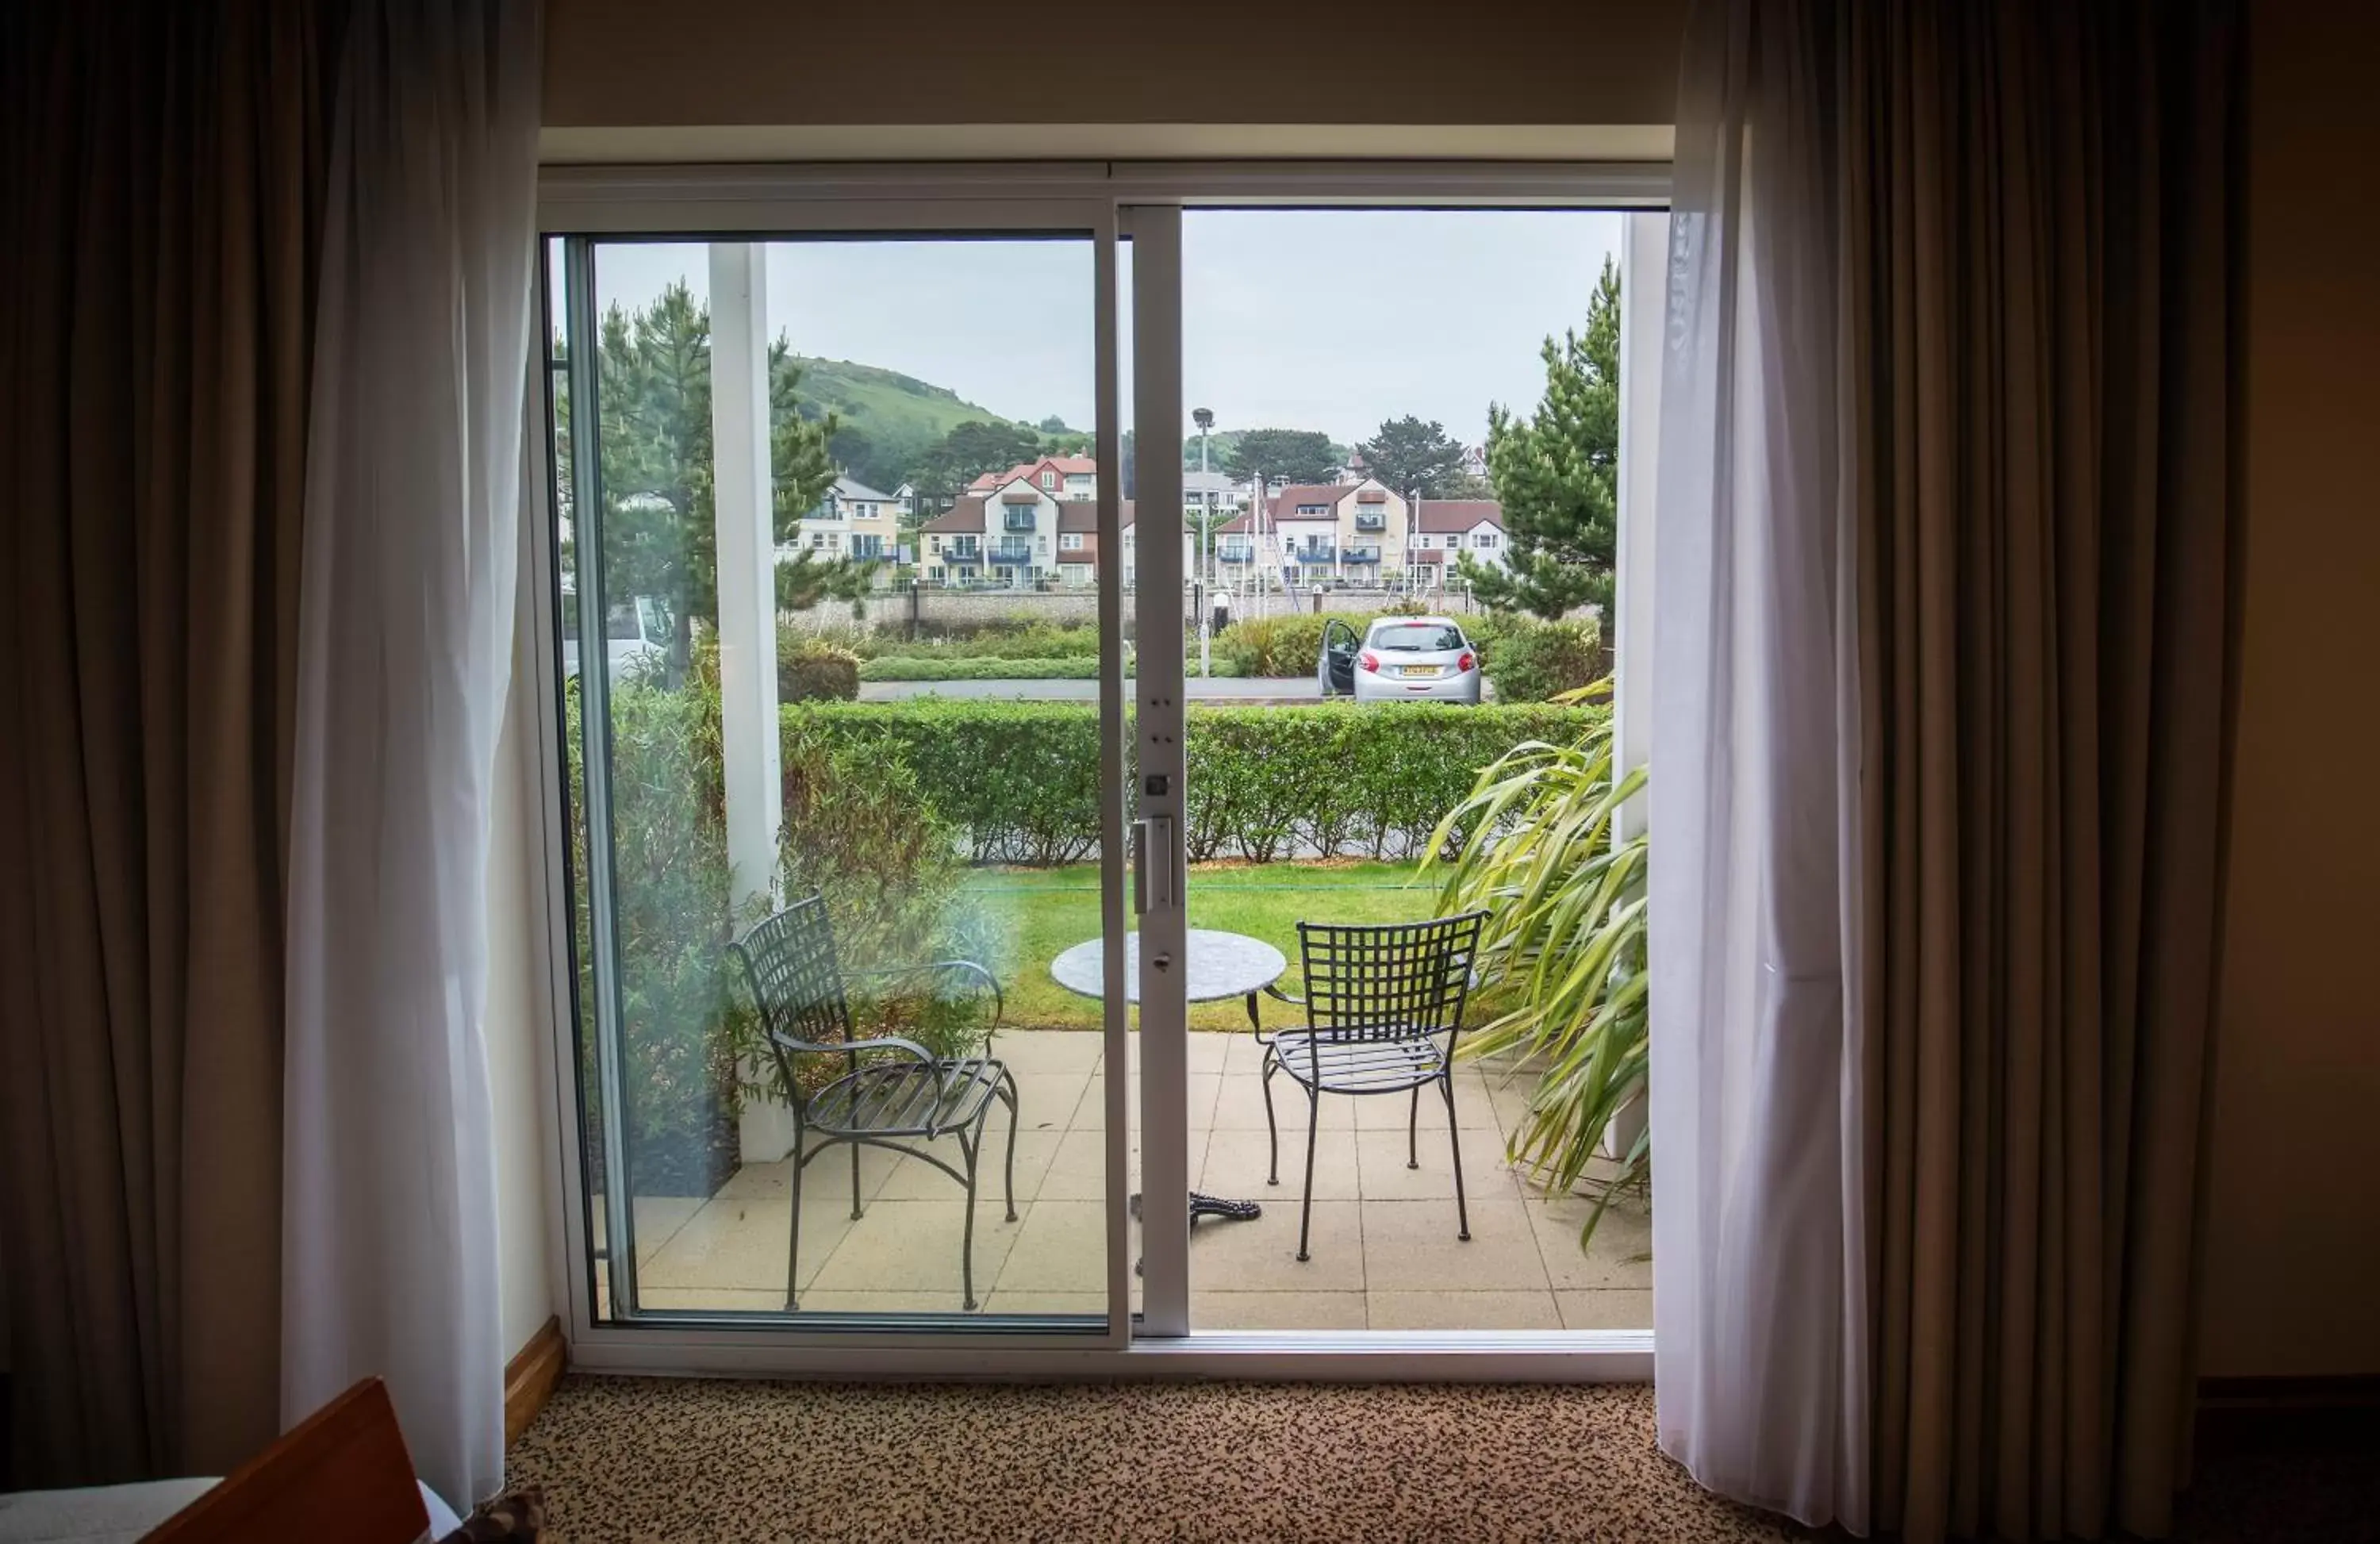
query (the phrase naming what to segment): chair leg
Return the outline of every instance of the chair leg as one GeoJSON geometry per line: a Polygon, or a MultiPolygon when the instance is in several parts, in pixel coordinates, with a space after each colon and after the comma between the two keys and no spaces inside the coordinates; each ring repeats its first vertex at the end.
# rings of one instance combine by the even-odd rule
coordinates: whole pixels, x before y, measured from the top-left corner
{"type": "Polygon", "coordinates": [[[787,1312],[797,1311],[796,1289],[798,1264],[798,1248],[801,1231],[801,1210],[804,1153],[802,1142],[797,1138],[794,1152],[790,1187],[791,1230],[786,1277],[785,1308],[787,1312]]]}
{"type": "Polygon", "coordinates": [[[1309,1259],[1308,1246],[1315,1158],[1318,1125],[1318,1091],[1309,1092],[1309,1125],[1305,1185],[1301,1206],[1300,1245],[1296,1258],[1302,1262],[1309,1259]]]}
{"type": "Polygon", "coordinates": [[[1018,1220],[1014,1202],[1014,1167],[1017,1131],[1021,1112],[1020,1099],[1013,1076],[1003,1068],[1002,1077],[1007,1086],[1004,1098],[1009,1112],[1009,1130],[1006,1150],[1005,1203],[1007,1222],[1014,1222],[1018,1220]]]}
{"type": "Polygon", "coordinates": [[[1409,1149],[1408,1170],[1417,1170],[1417,1125],[1418,1105],[1421,1088],[1417,1084],[1413,1089],[1409,1112],[1409,1149]]]}
{"type": "Polygon", "coordinates": [[[1267,1114],[1269,1151],[1269,1185],[1280,1185],[1278,1171],[1278,1132],[1269,1088],[1269,1080],[1277,1065],[1268,1052],[1260,1082],[1267,1114]]]}
{"type": "Polygon", "coordinates": [[[1447,1108],[1458,1210],[1459,1239],[1466,1242],[1470,1240],[1461,1161],[1459,1134],[1455,1113],[1455,1101],[1450,1075],[1439,1079],[1447,1108]]]}
{"type": "Polygon", "coordinates": [[[851,1219],[856,1222],[861,1219],[863,1210],[861,1199],[861,1144],[854,1141],[851,1145],[852,1201],[851,1219]]]}
{"type": "Polygon", "coordinates": [[[972,1312],[978,1306],[972,1285],[972,1242],[974,1230],[978,1161],[980,1146],[970,1142],[963,1131],[958,1139],[966,1161],[966,1196],[962,1250],[963,1282],[963,1308],[972,1312]]]}

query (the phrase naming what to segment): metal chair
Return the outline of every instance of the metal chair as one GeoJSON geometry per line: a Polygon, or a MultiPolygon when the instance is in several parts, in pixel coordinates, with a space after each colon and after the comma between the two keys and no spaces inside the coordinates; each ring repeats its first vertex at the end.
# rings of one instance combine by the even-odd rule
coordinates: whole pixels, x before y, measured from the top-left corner
{"type": "MultiPolygon", "coordinates": [[[[889,1036],[856,1040],[824,899],[815,894],[756,925],[731,947],[739,957],[786,1088],[796,1091],[786,1309],[795,1308],[803,1173],[811,1161],[838,1145],[851,1147],[854,1222],[861,1219],[860,1148],[872,1145],[920,1159],[965,1186],[967,1204],[962,1249],[964,1307],[978,1307],[972,1283],[972,1244],[978,1167],[984,1126],[994,1098],[1009,1109],[1006,1218],[1016,1222],[1013,1185],[1018,1100],[1014,1078],[989,1053],[991,1030],[986,1031],[986,1057],[941,1059],[913,1040],[889,1036]],[[798,1096],[793,1057],[837,1053],[845,1059],[844,1074],[806,1097],[798,1096]],[[964,1159],[964,1172],[919,1145],[948,1136],[956,1137],[964,1159]]],[[[983,966],[948,959],[903,969],[850,973],[850,979],[956,977],[990,988],[995,1031],[1005,1005],[997,981],[983,966]]]]}
{"type": "Polygon", "coordinates": [[[1266,1048],[1261,1078],[1271,1149],[1269,1184],[1278,1185],[1278,1134],[1269,1086],[1273,1074],[1285,1071],[1305,1091],[1309,1105],[1308,1139],[1297,1259],[1306,1261],[1319,1099],[1325,1093],[1372,1097],[1410,1091],[1408,1167],[1417,1168],[1417,1111],[1423,1088],[1436,1083],[1447,1104],[1461,1240],[1470,1240],[1451,1074],[1485,911],[1412,924],[1348,927],[1298,922],[1305,990],[1302,999],[1268,986],[1269,995],[1306,1009],[1306,1028],[1257,1034],[1266,1048]]]}

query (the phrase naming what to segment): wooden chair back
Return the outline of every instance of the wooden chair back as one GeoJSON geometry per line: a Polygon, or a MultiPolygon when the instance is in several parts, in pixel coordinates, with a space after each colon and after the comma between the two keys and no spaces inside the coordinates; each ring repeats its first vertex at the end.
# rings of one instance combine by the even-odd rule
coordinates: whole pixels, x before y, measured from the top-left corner
{"type": "Polygon", "coordinates": [[[414,1544],[428,1531],[429,1518],[396,1416],[383,1383],[374,1377],[354,1385],[150,1534],[145,1544],[250,1544],[259,1539],[336,1538],[349,1544],[414,1544]]]}

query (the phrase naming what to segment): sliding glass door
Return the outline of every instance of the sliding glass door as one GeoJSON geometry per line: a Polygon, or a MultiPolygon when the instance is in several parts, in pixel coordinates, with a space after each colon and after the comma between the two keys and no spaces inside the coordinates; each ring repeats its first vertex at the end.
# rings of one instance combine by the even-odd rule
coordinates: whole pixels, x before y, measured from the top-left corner
{"type": "Polygon", "coordinates": [[[1646,501],[1651,371],[1617,363],[1658,330],[1658,297],[1622,279],[1658,261],[1658,217],[1590,210],[1585,174],[1415,175],[1411,195],[1328,189],[1333,174],[1204,174],[1042,168],[654,174],[549,179],[549,508],[536,541],[552,721],[558,1070],[574,1354],[587,1367],[1092,1373],[1138,1353],[1255,1371],[1315,1370],[1332,1356],[1505,1376],[1641,1376],[1649,1367],[1650,1282],[1641,1127],[1641,824],[1616,771],[1642,762],[1643,694],[1588,692],[1631,647],[1621,513],[1646,501]],[[1512,925],[1531,854],[1570,880],[1552,918],[1601,974],[1582,981],[1512,925]],[[1495,767],[1536,778],[1530,797],[1484,811],[1470,801],[1495,767]]]}
{"type": "Polygon", "coordinates": [[[1132,1283],[1122,993],[1123,636],[1115,419],[1112,245],[1096,225],[1076,231],[823,229],[731,239],[556,238],[550,277],[558,741],[565,761],[578,1182],[574,1230],[590,1329],[707,1325],[820,1335],[1034,1333],[1120,1342],[1132,1283]]]}

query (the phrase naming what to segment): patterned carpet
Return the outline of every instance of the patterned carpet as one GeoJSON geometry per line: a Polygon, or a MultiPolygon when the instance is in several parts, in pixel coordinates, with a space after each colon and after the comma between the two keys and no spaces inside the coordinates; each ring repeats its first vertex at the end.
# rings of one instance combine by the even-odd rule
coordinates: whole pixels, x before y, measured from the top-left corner
{"type": "Polygon", "coordinates": [[[511,1481],[544,1487],[552,1534],[575,1544],[597,1540],[1364,1540],[1766,1541],[1811,1538],[1802,1529],[1708,1496],[1656,1449],[1650,1387],[1170,1384],[1028,1387],[998,1385],[839,1385],[571,1376],[509,1455],[511,1481]]]}

